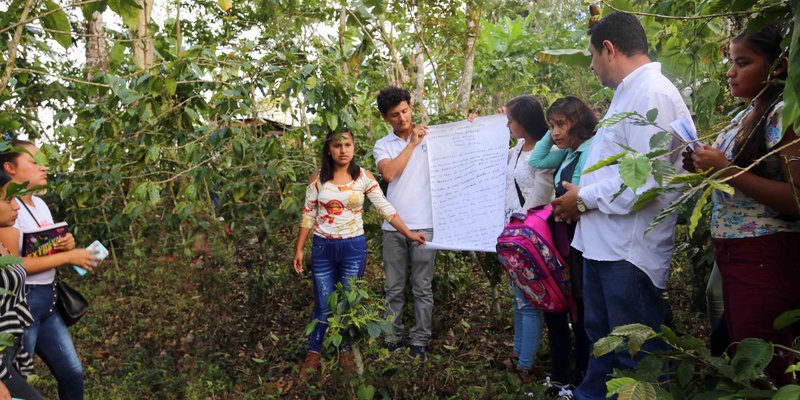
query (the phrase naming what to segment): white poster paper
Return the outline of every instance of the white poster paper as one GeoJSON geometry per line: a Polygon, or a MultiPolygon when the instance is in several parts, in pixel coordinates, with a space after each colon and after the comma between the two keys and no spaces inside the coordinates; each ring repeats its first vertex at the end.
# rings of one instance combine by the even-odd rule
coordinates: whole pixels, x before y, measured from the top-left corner
{"type": "Polygon", "coordinates": [[[506,126],[507,118],[503,114],[476,118],[473,122],[463,121],[429,127],[427,136],[430,173],[434,236],[435,241],[426,243],[426,247],[431,249],[464,250],[495,252],[497,238],[504,228],[506,166],[508,158],[509,132],[506,126]]]}

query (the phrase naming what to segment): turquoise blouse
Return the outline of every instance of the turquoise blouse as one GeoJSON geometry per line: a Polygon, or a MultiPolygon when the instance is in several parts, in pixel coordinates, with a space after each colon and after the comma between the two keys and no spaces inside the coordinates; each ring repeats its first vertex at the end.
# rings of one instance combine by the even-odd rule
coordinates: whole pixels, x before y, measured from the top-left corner
{"type": "Polygon", "coordinates": [[[549,131],[535,145],[528,162],[530,167],[540,169],[557,169],[554,179],[556,185],[560,184],[559,180],[562,173],[563,168],[570,164],[577,156],[579,159],[570,183],[580,185],[580,179],[588,153],[594,138],[592,137],[583,142],[575,151],[564,149],[553,148],[554,144],[551,137],[551,132],[549,131]]]}

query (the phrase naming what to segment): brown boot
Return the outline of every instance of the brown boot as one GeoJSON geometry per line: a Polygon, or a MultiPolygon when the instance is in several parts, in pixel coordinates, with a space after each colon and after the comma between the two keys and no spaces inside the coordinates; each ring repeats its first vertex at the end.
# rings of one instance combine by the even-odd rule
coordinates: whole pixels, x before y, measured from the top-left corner
{"type": "Polygon", "coordinates": [[[300,363],[299,370],[299,377],[301,382],[306,382],[310,376],[319,372],[321,367],[320,364],[320,353],[316,352],[309,351],[307,354],[305,359],[300,363]]]}
{"type": "Polygon", "coordinates": [[[339,367],[344,376],[354,376],[357,372],[357,368],[354,357],[352,351],[343,351],[339,353],[339,367]]]}

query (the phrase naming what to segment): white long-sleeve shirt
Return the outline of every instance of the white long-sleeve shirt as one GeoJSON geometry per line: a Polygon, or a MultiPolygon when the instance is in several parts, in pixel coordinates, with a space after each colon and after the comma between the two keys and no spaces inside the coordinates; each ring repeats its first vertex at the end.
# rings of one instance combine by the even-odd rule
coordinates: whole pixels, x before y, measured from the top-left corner
{"type": "MultiPolygon", "coordinates": [[[[634,193],[629,187],[612,202],[613,197],[619,190],[622,183],[618,165],[605,167],[583,176],[579,193],[587,208],[580,218],[572,245],[583,252],[584,258],[600,261],[628,261],[646,273],[656,287],[665,288],[669,268],[674,248],[674,232],[677,216],[671,216],[654,228],[645,237],[644,232],[659,212],[677,198],[679,194],[671,193],[660,196],[636,212],[631,210],[639,194],[658,185],[652,177],[634,193]]],[[[635,111],[644,116],[648,110],[655,108],[659,109],[656,124],[669,130],[669,124],[681,116],[690,117],[689,112],[678,90],[661,72],[661,63],[651,62],[640,67],[628,75],[616,89],[606,117],[625,112],[635,111]]],[[[618,144],[623,144],[643,153],[650,151],[649,140],[660,130],[652,126],[636,126],[627,119],[620,123],[598,130],[586,160],[585,168],[589,168],[600,161],[625,150],[618,144]]],[[[682,170],[679,151],[670,160],[678,171],[682,170]]],[[[672,148],[678,147],[681,143],[673,139],[672,148]]]]}

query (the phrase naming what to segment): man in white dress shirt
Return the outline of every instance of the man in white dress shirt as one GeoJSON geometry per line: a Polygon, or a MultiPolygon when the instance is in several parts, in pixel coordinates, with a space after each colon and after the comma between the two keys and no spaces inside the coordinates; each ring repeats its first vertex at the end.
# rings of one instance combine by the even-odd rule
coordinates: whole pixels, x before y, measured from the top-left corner
{"type": "MultiPolygon", "coordinates": [[[[579,222],[572,245],[584,254],[584,279],[585,325],[589,340],[593,344],[619,326],[634,323],[645,324],[657,330],[665,320],[666,308],[662,296],[673,251],[676,216],[669,217],[645,235],[645,230],[659,212],[678,197],[675,193],[660,196],[643,208],[633,212],[632,206],[644,191],[659,186],[652,177],[634,192],[629,188],[612,201],[622,183],[618,165],[605,167],[581,177],[581,187],[567,184],[568,192],[552,202],[557,219],[579,222]]],[[[689,112],[678,90],[661,72],[660,64],[649,60],[646,34],[640,22],[631,14],[616,12],[605,16],[590,32],[591,68],[603,85],[613,88],[615,92],[606,117],[625,112],[635,111],[644,116],[652,108],[658,109],[657,124],[665,127],[681,116],[689,117],[689,112]]],[[[585,165],[587,169],[597,162],[624,151],[620,144],[644,153],[650,151],[650,138],[660,130],[652,126],[637,126],[628,121],[624,121],[597,131],[585,165]]],[[[606,384],[613,369],[632,369],[641,357],[632,358],[627,354],[613,352],[599,358],[591,357],[586,374],[575,394],[577,399],[605,399],[606,384]]],[[[669,161],[680,170],[678,151],[669,161]]],[[[672,149],[681,144],[676,140],[672,140],[672,149]]],[[[645,347],[658,344],[648,342],[645,347]]]]}
{"type": "MultiPolygon", "coordinates": [[[[433,228],[430,181],[426,136],[428,127],[414,124],[410,93],[405,89],[391,86],[382,90],[377,97],[377,104],[383,119],[391,125],[393,131],[377,141],[373,150],[375,162],[383,179],[388,181],[387,198],[412,231],[423,233],[428,241],[433,239],[433,228]]],[[[385,278],[385,293],[386,315],[392,318],[395,334],[387,337],[384,345],[391,351],[403,347],[403,312],[405,303],[404,294],[409,271],[413,295],[415,324],[409,331],[411,356],[426,360],[426,347],[431,336],[433,303],[432,282],[436,251],[420,248],[417,243],[410,241],[388,224],[383,223],[383,251],[385,278]]]]}

